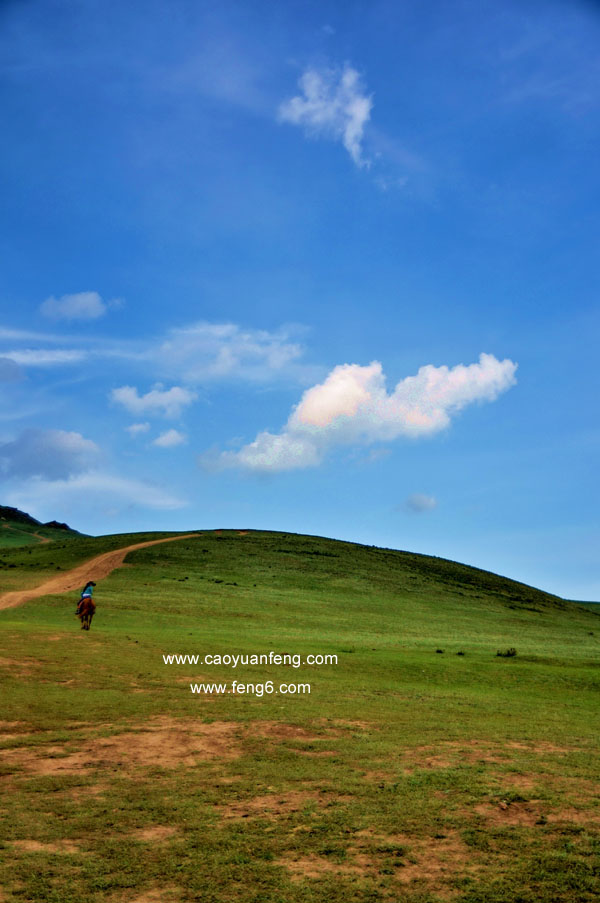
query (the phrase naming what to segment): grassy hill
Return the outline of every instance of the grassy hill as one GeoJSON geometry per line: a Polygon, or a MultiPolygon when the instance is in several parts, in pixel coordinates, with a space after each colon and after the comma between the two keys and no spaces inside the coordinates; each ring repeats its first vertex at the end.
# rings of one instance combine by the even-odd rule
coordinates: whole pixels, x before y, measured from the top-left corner
{"type": "Polygon", "coordinates": [[[24,512],[12,507],[0,506],[0,549],[17,547],[25,545],[37,545],[81,535],[66,525],[54,521],[44,524],[24,512]]]}
{"type": "MultiPolygon", "coordinates": [[[[5,808],[1,811],[0,888],[6,901],[176,903],[194,900],[305,903],[346,900],[427,903],[449,899],[471,903],[593,901],[599,892],[600,808],[597,761],[600,613],[495,575],[441,559],[307,536],[253,531],[201,531],[201,536],[132,552],[125,566],[97,584],[98,610],[89,635],[73,619],[75,596],[49,596],[0,613],[2,694],[0,768],[5,808]],[[267,655],[271,652],[299,657],[286,664],[213,664],[216,655],[267,655]],[[164,655],[199,655],[198,664],[165,664],[164,655]],[[314,654],[331,657],[326,665],[305,663],[314,654]]],[[[0,591],[34,585],[101,552],[170,534],[82,537],[1,551],[0,591]]]]}

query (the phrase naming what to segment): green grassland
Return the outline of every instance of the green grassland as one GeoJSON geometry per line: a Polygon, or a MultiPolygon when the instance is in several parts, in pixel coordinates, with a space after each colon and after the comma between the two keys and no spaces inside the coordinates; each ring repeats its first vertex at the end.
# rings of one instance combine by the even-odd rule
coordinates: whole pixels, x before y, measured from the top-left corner
{"type": "MultiPolygon", "coordinates": [[[[0,902],[45,901],[52,903],[234,903],[317,903],[351,901],[498,903],[591,903],[600,893],[600,804],[598,759],[600,666],[600,613],[495,575],[441,559],[312,537],[269,532],[201,531],[201,536],[131,552],[122,567],[97,584],[97,613],[89,633],[79,630],[73,594],[49,596],[0,613],[0,789],[0,902]],[[267,653],[336,654],[337,665],[164,665],[163,654],[267,653]],[[234,680],[257,686],[273,681],[273,693],[191,693],[190,683],[228,683],[234,680]],[[276,692],[282,684],[310,684],[310,692],[276,692]],[[516,656],[497,656],[514,647],[516,656]]],[[[103,551],[171,534],[71,537],[41,545],[4,548],[0,557],[0,591],[32,586],[103,551]]]]}

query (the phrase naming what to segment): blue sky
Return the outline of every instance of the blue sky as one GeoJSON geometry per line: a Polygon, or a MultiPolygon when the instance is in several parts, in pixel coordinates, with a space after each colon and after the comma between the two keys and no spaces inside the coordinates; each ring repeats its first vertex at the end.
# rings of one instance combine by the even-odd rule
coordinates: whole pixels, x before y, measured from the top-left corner
{"type": "Polygon", "coordinates": [[[1,199],[0,454],[3,502],[94,534],[135,530],[240,527],[312,533],[448,557],[504,574],[571,598],[600,599],[597,467],[599,234],[600,8],[585,2],[416,2],[118,2],[25,0],[0,6],[1,199]]]}

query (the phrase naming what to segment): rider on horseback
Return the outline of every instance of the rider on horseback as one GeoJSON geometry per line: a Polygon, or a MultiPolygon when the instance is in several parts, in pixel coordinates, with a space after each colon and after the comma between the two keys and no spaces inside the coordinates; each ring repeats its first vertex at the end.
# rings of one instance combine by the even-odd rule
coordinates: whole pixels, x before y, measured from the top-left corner
{"type": "Polygon", "coordinates": [[[92,581],[89,581],[81,592],[81,596],[77,608],[75,615],[79,615],[81,610],[81,606],[83,602],[86,598],[92,599],[93,593],[93,589],[96,585],[96,583],[92,581]]]}

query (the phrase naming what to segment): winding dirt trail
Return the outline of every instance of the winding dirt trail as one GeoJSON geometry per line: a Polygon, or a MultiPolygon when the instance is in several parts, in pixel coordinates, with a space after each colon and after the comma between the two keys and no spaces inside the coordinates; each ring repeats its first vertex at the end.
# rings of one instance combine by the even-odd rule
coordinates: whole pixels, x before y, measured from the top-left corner
{"type": "Polygon", "coordinates": [[[0,610],[15,607],[37,597],[53,594],[68,592],[79,589],[87,581],[92,579],[97,581],[109,575],[113,570],[122,565],[127,554],[132,551],[162,543],[197,537],[198,533],[191,533],[182,535],[144,542],[103,553],[89,560],[69,571],[52,578],[37,586],[24,590],[10,591],[0,596],[0,610]]]}

